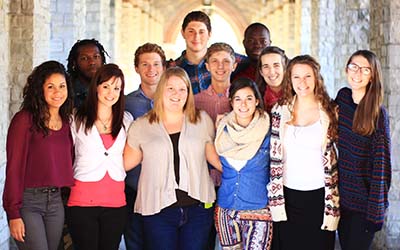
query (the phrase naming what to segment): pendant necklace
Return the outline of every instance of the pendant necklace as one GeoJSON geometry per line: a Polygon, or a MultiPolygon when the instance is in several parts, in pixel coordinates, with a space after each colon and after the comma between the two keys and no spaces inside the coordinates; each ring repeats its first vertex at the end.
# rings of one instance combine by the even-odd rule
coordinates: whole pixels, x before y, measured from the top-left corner
{"type": "Polygon", "coordinates": [[[104,123],[99,117],[98,119],[102,125],[103,131],[104,132],[106,132],[108,129],[108,123],[110,122],[111,118],[112,117],[108,118],[104,123]]]}

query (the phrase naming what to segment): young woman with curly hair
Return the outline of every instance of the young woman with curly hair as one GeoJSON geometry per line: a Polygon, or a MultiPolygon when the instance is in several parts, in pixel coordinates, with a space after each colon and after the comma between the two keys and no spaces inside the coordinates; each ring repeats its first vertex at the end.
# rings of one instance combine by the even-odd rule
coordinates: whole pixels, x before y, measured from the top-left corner
{"type": "Polygon", "coordinates": [[[19,249],[56,249],[60,239],[64,221],[64,211],[60,191],[61,187],[73,185],[72,170],[73,148],[69,122],[73,102],[72,93],[72,87],[63,65],[55,61],[47,61],[36,67],[29,76],[23,91],[23,101],[20,111],[12,118],[7,137],[7,159],[5,187],[3,197],[3,205],[8,217],[11,235],[15,239],[19,249]]]}
{"type": "Polygon", "coordinates": [[[294,58],[289,62],[283,84],[283,97],[272,109],[271,161],[270,172],[271,181],[268,186],[270,207],[274,224],[273,249],[287,250],[296,249],[308,249],[323,250],[334,249],[335,235],[339,219],[339,200],[337,182],[337,157],[334,143],[337,136],[337,121],[335,105],[328,95],[320,71],[320,66],[315,59],[307,55],[302,55],[294,58]]]}

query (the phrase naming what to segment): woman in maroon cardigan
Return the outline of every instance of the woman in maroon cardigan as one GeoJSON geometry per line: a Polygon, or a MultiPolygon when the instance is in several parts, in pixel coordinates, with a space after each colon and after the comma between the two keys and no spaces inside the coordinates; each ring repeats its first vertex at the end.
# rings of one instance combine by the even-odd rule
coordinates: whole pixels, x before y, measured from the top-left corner
{"type": "Polygon", "coordinates": [[[71,85],[63,65],[55,61],[47,61],[35,68],[28,78],[23,91],[23,101],[20,111],[13,117],[8,131],[6,148],[7,154],[6,179],[3,197],[3,205],[8,217],[11,235],[15,239],[19,249],[56,249],[60,239],[64,221],[64,210],[60,193],[60,187],[73,185],[72,170],[72,140],[69,123],[72,107],[72,96],[71,85]]]}

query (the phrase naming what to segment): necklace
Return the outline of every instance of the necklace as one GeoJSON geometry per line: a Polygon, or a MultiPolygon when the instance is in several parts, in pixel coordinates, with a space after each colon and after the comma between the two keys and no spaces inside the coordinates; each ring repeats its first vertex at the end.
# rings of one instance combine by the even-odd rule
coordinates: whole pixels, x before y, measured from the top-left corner
{"type": "Polygon", "coordinates": [[[98,117],[98,122],[99,120],[102,126],[103,132],[106,132],[107,131],[109,127],[109,123],[111,120],[111,116],[105,121],[104,121],[99,118],[98,117]]]}
{"type": "Polygon", "coordinates": [[[60,129],[61,129],[62,125],[62,123],[61,118],[59,119],[53,119],[55,120],[50,119],[48,122],[47,127],[52,130],[56,130],[56,131],[60,129]]]}

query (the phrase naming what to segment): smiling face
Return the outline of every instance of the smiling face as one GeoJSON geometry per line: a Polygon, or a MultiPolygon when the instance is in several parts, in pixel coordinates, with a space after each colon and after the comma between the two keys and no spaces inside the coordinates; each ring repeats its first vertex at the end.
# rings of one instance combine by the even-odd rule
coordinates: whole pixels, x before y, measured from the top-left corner
{"type": "Polygon", "coordinates": [[[372,75],[371,66],[366,58],[360,55],[357,55],[352,58],[350,63],[348,66],[346,71],[347,75],[347,80],[353,91],[360,91],[365,93],[367,87],[371,79],[372,75]]]}
{"type": "Polygon", "coordinates": [[[157,85],[163,72],[165,68],[162,64],[162,60],[159,54],[155,52],[150,52],[152,53],[144,53],[139,56],[139,62],[137,67],[135,67],[136,72],[140,75],[141,81],[141,83],[145,85],[152,86],[157,85]]]}
{"type": "Polygon", "coordinates": [[[282,63],[282,56],[278,54],[272,53],[268,54],[266,54],[262,56],[261,57],[261,66],[260,73],[267,84],[273,91],[277,92],[281,90],[284,73],[284,71],[282,63]]]}
{"type": "Polygon", "coordinates": [[[306,64],[295,64],[292,69],[291,76],[291,80],[293,89],[296,94],[299,98],[306,97],[310,96],[310,95],[314,96],[314,92],[316,80],[312,67],[306,64]]]}
{"type": "Polygon", "coordinates": [[[211,74],[212,82],[220,82],[225,83],[230,81],[230,77],[231,73],[235,70],[236,64],[234,60],[230,54],[228,52],[224,51],[218,51],[214,53],[207,59],[206,67],[207,69],[211,74]]]}
{"type": "Polygon", "coordinates": [[[117,77],[111,77],[110,79],[104,82],[97,86],[97,90],[98,104],[109,108],[113,106],[118,100],[120,96],[122,83],[121,78],[117,77]]]}
{"type": "Polygon", "coordinates": [[[68,96],[68,90],[66,80],[63,74],[55,73],[49,76],[45,81],[43,85],[43,92],[44,98],[48,106],[49,110],[59,110],[59,109],[66,100],[68,96]]]}
{"type": "Polygon", "coordinates": [[[188,51],[195,53],[199,53],[202,52],[205,54],[207,50],[207,44],[209,39],[210,39],[211,34],[212,33],[207,30],[207,26],[202,22],[196,21],[193,21],[189,22],[185,29],[181,31],[183,38],[185,39],[187,52],[188,51]]]}
{"type": "Polygon", "coordinates": [[[163,107],[165,111],[176,112],[182,112],[186,103],[188,95],[188,87],[185,83],[180,77],[172,75],[173,76],[170,76],[166,83],[163,94],[163,107]]]}
{"type": "Polygon", "coordinates": [[[234,112],[237,123],[243,127],[246,127],[251,121],[253,119],[254,113],[259,102],[259,100],[257,100],[255,95],[253,91],[250,87],[246,87],[240,89],[236,91],[232,97],[231,102],[232,107],[234,112]]]}

